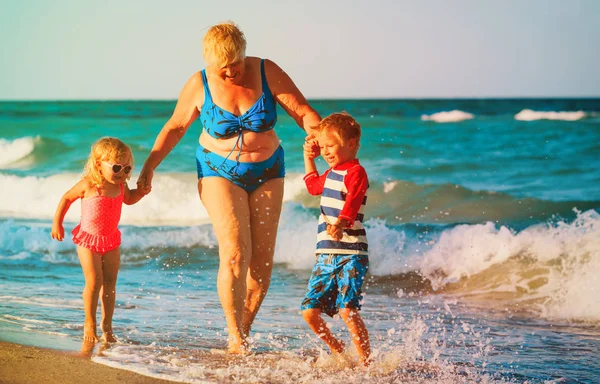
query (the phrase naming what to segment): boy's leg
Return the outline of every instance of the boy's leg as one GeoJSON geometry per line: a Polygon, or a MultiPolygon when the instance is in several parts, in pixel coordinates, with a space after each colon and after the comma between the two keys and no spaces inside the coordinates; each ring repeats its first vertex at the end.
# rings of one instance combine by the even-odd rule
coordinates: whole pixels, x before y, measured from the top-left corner
{"type": "Polygon", "coordinates": [[[370,354],[370,344],[368,332],[364,323],[358,312],[361,308],[362,294],[362,287],[368,268],[368,257],[365,255],[340,255],[338,257],[341,270],[338,280],[338,284],[340,288],[337,304],[340,309],[339,313],[347,326],[351,335],[354,346],[355,345],[361,361],[364,365],[368,365],[370,354]]]}
{"type": "Polygon", "coordinates": [[[94,342],[98,340],[96,332],[96,314],[99,294],[101,289],[103,276],[101,256],[86,248],[78,246],[77,251],[84,276],[85,284],[82,296],[84,304],[85,321],[84,322],[84,342],[94,342]]]}
{"type": "Polygon", "coordinates": [[[357,310],[352,308],[341,308],[339,313],[347,326],[352,338],[353,343],[357,350],[361,362],[365,365],[369,365],[370,349],[370,344],[369,335],[365,325],[357,310]]]}
{"type": "Polygon", "coordinates": [[[103,332],[103,337],[106,342],[115,342],[117,341],[113,334],[112,325],[112,320],[115,306],[116,294],[116,287],[117,277],[120,265],[120,247],[105,253],[102,257],[103,283],[101,292],[102,312],[102,317],[101,328],[103,332]]]}
{"type": "Polygon", "coordinates": [[[333,336],[331,332],[326,323],[321,316],[321,310],[318,308],[309,308],[302,311],[303,317],[315,334],[328,345],[333,352],[339,353],[343,352],[344,348],[344,344],[333,336]]]}
{"type": "Polygon", "coordinates": [[[333,259],[329,254],[319,254],[309,280],[306,294],[301,306],[303,317],[315,334],[325,342],[330,347],[333,352],[342,352],[344,348],[344,344],[333,336],[325,321],[321,317],[322,312],[332,315],[336,313],[335,303],[338,289],[336,281],[336,270],[334,266],[333,259]]]}

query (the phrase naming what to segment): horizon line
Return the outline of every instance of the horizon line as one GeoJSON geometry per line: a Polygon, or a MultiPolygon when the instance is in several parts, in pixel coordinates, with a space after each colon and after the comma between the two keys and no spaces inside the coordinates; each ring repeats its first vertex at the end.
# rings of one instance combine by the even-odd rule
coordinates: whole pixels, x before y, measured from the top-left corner
{"type": "MultiPolygon", "coordinates": [[[[543,99],[578,99],[582,100],[587,99],[600,99],[600,94],[594,96],[590,95],[572,96],[500,96],[457,96],[453,97],[441,96],[409,97],[335,97],[307,98],[308,101],[387,101],[410,100],[520,100],[543,99]]],[[[82,98],[76,99],[64,98],[19,99],[8,99],[0,98],[0,103],[9,102],[174,102],[179,99],[164,98],[82,98]]]]}

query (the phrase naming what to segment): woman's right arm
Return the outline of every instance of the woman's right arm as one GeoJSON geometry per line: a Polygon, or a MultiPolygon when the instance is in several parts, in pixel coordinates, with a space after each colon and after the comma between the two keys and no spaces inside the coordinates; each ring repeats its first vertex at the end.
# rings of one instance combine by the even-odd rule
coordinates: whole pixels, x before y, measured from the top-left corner
{"type": "Polygon", "coordinates": [[[69,208],[74,201],[85,196],[86,189],[89,188],[89,183],[84,179],[82,179],[74,186],[62,196],[55,213],[52,226],[51,237],[61,242],[64,238],[64,229],[63,224],[64,218],[69,208]]]}
{"type": "Polygon", "coordinates": [[[269,87],[276,99],[283,108],[309,136],[312,134],[312,128],[319,124],[321,117],[314,108],[312,108],[306,99],[294,83],[287,73],[271,60],[265,59],[265,71],[269,87]]]}
{"type": "Polygon", "coordinates": [[[144,164],[137,183],[139,188],[148,193],[150,192],[153,172],[164,159],[182,138],[189,127],[199,114],[199,109],[204,101],[204,89],[201,75],[198,71],[185,84],[179,96],[176,106],[172,115],[163,127],[156,139],[153,147],[149,155],[144,164]]]}

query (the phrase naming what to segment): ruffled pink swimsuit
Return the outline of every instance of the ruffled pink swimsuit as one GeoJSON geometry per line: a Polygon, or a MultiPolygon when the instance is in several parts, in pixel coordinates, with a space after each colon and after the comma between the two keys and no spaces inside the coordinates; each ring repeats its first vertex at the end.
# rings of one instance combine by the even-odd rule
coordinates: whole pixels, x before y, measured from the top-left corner
{"type": "Polygon", "coordinates": [[[73,242],[78,245],[99,253],[104,253],[119,247],[121,243],[121,233],[118,227],[121,215],[122,206],[124,198],[124,188],[122,183],[120,187],[121,191],[120,196],[112,197],[102,196],[98,190],[98,196],[81,199],[81,221],[79,225],[72,230],[73,242]]]}

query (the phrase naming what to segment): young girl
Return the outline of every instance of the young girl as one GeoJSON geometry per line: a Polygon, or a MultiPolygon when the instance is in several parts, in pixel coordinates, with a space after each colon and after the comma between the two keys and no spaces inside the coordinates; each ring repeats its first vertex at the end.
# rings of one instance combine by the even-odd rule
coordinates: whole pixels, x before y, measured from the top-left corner
{"type": "Polygon", "coordinates": [[[112,328],[112,319],[115,305],[116,283],[120,262],[120,254],[121,234],[118,228],[121,214],[122,203],[130,205],[139,201],[145,195],[138,189],[129,189],[126,182],[133,168],[133,158],[131,148],[118,139],[110,137],[105,137],[96,142],[92,147],[90,155],[84,169],[84,175],[78,183],[65,193],[58,205],[53,222],[51,238],[62,241],[64,237],[63,219],[73,201],[81,198],[81,222],[72,232],[85,280],[83,295],[85,316],[84,331],[84,341],[91,342],[98,341],[96,330],[96,312],[100,293],[102,304],[102,318],[101,327],[105,342],[116,342],[112,328]]]}

